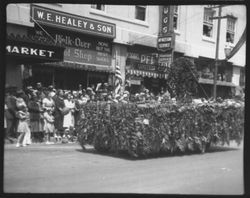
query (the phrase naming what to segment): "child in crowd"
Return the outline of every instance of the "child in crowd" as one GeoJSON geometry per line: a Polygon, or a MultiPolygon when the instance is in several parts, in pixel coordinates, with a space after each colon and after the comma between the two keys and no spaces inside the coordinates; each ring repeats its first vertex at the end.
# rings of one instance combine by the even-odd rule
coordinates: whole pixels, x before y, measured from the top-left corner
{"type": "Polygon", "coordinates": [[[18,136],[16,147],[25,146],[31,144],[30,137],[29,117],[29,114],[27,106],[26,106],[24,102],[23,105],[18,106],[18,110],[16,114],[18,121],[17,132],[20,133],[19,138],[18,136]]]}
{"type": "Polygon", "coordinates": [[[53,111],[52,109],[50,110],[48,110],[44,112],[44,124],[45,136],[46,142],[44,143],[49,144],[53,144],[53,142],[50,142],[50,135],[53,134],[53,135],[56,139],[55,131],[54,120],[54,116],[52,115],[53,111]]]}

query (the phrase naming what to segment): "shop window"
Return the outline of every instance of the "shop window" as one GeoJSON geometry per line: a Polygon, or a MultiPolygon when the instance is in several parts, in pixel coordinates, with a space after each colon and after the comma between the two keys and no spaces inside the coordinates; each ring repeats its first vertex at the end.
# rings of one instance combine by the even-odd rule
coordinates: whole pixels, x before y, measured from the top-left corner
{"type": "Polygon", "coordinates": [[[234,43],[235,33],[235,24],[236,20],[235,18],[231,18],[231,17],[227,19],[227,28],[226,37],[226,41],[233,44],[234,43]]]}
{"type": "Polygon", "coordinates": [[[203,26],[203,36],[209,37],[212,38],[213,36],[213,20],[209,17],[213,17],[214,15],[214,10],[213,10],[210,8],[205,7],[204,10],[203,26]]]}
{"type": "Polygon", "coordinates": [[[101,4],[92,4],[91,7],[93,9],[102,10],[100,11],[105,11],[105,5],[101,4]]]}
{"type": "Polygon", "coordinates": [[[146,6],[137,5],[136,7],[135,5],[135,18],[139,20],[145,21],[146,17],[146,6]]]}
{"type": "Polygon", "coordinates": [[[178,6],[174,6],[174,10],[173,23],[173,27],[176,31],[178,28],[178,6]]]}

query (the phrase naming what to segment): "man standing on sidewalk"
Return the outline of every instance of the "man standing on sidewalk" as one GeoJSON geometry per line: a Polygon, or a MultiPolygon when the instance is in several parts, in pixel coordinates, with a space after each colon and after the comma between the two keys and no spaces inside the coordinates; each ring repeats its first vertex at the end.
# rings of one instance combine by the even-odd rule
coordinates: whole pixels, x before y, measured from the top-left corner
{"type": "Polygon", "coordinates": [[[16,106],[15,87],[6,87],[5,99],[5,103],[7,107],[7,108],[5,111],[6,118],[7,124],[6,133],[4,137],[12,142],[14,141],[10,138],[14,138],[16,135],[17,120],[15,115],[16,113],[16,106]]]}

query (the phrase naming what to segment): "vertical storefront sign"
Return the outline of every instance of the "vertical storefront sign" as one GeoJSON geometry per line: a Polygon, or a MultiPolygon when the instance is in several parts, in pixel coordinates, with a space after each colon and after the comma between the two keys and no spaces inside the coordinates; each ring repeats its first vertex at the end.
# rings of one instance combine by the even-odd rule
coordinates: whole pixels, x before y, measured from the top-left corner
{"type": "Polygon", "coordinates": [[[160,14],[159,35],[157,41],[157,47],[160,52],[159,55],[158,60],[159,68],[157,68],[161,71],[166,72],[166,68],[165,70],[164,67],[169,67],[173,60],[173,53],[175,42],[175,36],[173,24],[174,9],[174,5],[162,5],[164,6],[160,6],[160,14]]]}
{"type": "Polygon", "coordinates": [[[173,33],[174,34],[170,34],[166,36],[158,36],[157,42],[157,46],[158,50],[163,52],[173,49],[175,44],[175,34],[173,33]]]}
{"type": "Polygon", "coordinates": [[[166,36],[170,34],[171,33],[173,33],[173,20],[174,10],[174,6],[170,5],[163,5],[165,6],[160,6],[160,23],[161,23],[159,27],[160,27],[160,31],[159,31],[161,36],[166,36]]]}

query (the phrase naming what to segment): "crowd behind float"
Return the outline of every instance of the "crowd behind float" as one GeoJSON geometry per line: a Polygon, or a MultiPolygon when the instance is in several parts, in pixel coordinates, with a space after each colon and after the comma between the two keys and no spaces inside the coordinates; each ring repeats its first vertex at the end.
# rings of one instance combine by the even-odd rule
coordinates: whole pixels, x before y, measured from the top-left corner
{"type": "MultiPolygon", "coordinates": [[[[5,139],[13,143],[15,138],[17,138],[16,148],[29,145],[32,143],[44,142],[46,144],[77,142],[76,126],[84,113],[82,107],[90,103],[102,102],[117,103],[127,103],[131,102],[138,103],[156,103],[161,104],[167,101],[177,102],[175,98],[171,98],[169,92],[162,89],[159,94],[155,95],[146,88],[142,88],[140,92],[132,95],[129,91],[125,90],[120,94],[115,94],[114,92],[107,83],[100,83],[95,86],[88,87],[84,90],[80,84],[77,90],[69,90],[55,89],[52,85],[44,88],[41,83],[37,83],[36,87],[28,86],[24,89],[17,90],[15,87],[6,87],[5,92],[5,110],[4,117],[5,139]]],[[[212,99],[193,99],[192,103],[206,103],[213,100],[212,99]]],[[[227,99],[226,102],[230,103],[233,100],[227,99]]],[[[244,99],[244,95],[241,95],[241,100],[244,99]]],[[[218,101],[222,102],[220,97],[218,101]]]]}

